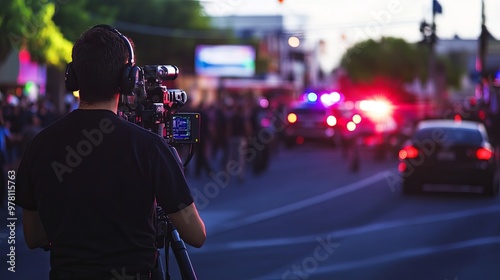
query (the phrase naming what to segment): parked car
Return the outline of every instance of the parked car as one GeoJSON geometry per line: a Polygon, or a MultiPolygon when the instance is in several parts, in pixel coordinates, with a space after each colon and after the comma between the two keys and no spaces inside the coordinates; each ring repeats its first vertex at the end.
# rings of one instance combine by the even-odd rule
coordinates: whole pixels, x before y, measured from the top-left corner
{"type": "Polygon", "coordinates": [[[497,194],[499,186],[497,175],[497,155],[494,148],[490,142],[485,126],[481,123],[472,121],[442,119],[444,120],[423,120],[418,123],[411,138],[399,152],[400,163],[398,167],[402,180],[402,193],[413,193],[422,190],[423,184],[434,184],[454,186],[458,185],[481,186],[486,194],[493,196],[497,194]]]}

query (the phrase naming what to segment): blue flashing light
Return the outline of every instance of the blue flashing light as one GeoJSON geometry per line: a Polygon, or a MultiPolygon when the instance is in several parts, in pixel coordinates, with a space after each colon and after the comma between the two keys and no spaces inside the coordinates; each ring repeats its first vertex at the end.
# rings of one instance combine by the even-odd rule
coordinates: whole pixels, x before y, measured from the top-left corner
{"type": "Polygon", "coordinates": [[[500,70],[496,72],[494,80],[494,84],[498,86],[500,86],[500,70]]]}
{"type": "Polygon", "coordinates": [[[319,99],[318,98],[317,94],[313,92],[309,92],[307,95],[307,100],[310,102],[315,102],[319,99]]]}

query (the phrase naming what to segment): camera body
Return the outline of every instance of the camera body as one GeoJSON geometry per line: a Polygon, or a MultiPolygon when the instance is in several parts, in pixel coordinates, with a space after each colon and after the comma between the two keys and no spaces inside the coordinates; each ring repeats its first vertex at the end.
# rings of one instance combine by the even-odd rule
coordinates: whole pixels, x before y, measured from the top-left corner
{"type": "Polygon", "coordinates": [[[163,81],[174,80],[178,77],[179,71],[177,67],[173,65],[146,65],[139,70],[139,75],[131,96],[122,95],[118,109],[118,115],[165,138],[169,144],[195,144],[200,142],[200,113],[181,113],[177,112],[187,101],[187,94],[184,90],[178,89],[169,89],[161,84],[163,81]]]}

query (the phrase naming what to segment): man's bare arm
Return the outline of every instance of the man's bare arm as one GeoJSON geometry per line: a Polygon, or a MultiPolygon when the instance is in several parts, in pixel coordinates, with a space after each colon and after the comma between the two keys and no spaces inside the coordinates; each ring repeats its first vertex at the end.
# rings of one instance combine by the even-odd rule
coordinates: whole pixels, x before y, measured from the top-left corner
{"type": "Polygon", "coordinates": [[[25,241],[27,245],[30,249],[33,249],[46,246],[48,242],[45,231],[39,216],[38,211],[34,211],[25,209],[23,209],[23,228],[25,241]]]}
{"type": "Polygon", "coordinates": [[[173,224],[176,228],[181,238],[188,244],[194,247],[199,248],[203,245],[206,239],[206,232],[204,223],[200,217],[198,212],[194,203],[193,203],[182,210],[168,215],[173,224]]]}

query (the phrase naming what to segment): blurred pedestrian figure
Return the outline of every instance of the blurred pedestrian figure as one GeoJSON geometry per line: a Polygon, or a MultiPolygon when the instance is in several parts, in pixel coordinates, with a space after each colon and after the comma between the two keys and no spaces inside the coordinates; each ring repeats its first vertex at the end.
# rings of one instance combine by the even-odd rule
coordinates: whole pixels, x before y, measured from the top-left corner
{"type": "Polygon", "coordinates": [[[0,208],[3,208],[5,202],[7,190],[7,178],[6,174],[7,170],[7,141],[9,141],[12,136],[9,129],[5,124],[3,117],[3,114],[0,108],[0,208]]]}
{"type": "Polygon", "coordinates": [[[287,122],[286,117],[286,105],[281,102],[278,102],[277,105],[271,106],[270,110],[272,115],[271,119],[272,121],[272,125],[275,130],[275,136],[276,138],[272,145],[271,150],[274,154],[278,154],[281,148],[285,142],[285,127],[287,122]]]}
{"type": "Polygon", "coordinates": [[[27,120],[24,108],[19,104],[15,105],[9,105],[4,108],[3,114],[3,118],[4,126],[8,128],[10,132],[10,136],[7,140],[6,145],[6,160],[7,168],[15,167],[15,165],[20,157],[21,149],[19,138],[20,133],[27,120]]]}
{"type": "Polygon", "coordinates": [[[349,161],[348,166],[349,171],[355,173],[359,171],[360,167],[360,148],[359,141],[361,140],[355,137],[348,143],[348,157],[349,161]]]}
{"type": "Polygon", "coordinates": [[[39,118],[37,114],[31,114],[31,116],[26,124],[23,128],[20,133],[19,139],[21,143],[21,152],[20,156],[21,158],[24,151],[28,142],[39,132],[42,130],[42,122],[40,118],[39,118]]]}
{"type": "Polygon", "coordinates": [[[226,130],[227,132],[227,117],[222,107],[224,105],[221,103],[215,103],[210,106],[210,111],[211,121],[213,125],[211,126],[212,130],[212,142],[211,153],[215,159],[216,158],[220,157],[219,162],[221,169],[225,169],[228,158],[228,144],[226,130]]]}
{"type": "Polygon", "coordinates": [[[243,183],[245,178],[247,143],[247,138],[250,133],[250,126],[249,121],[245,113],[245,107],[240,104],[236,104],[231,108],[228,120],[228,128],[227,132],[229,143],[229,154],[228,161],[226,165],[226,170],[236,171],[238,180],[238,182],[243,183]]]}
{"type": "Polygon", "coordinates": [[[253,168],[253,173],[256,175],[263,173],[267,168],[269,159],[270,151],[270,140],[272,141],[275,136],[273,131],[270,126],[271,126],[271,121],[267,116],[267,105],[263,105],[268,103],[262,102],[262,104],[257,104],[253,107],[250,118],[251,119],[252,131],[251,140],[249,144],[255,155],[252,162],[253,168]],[[265,106],[266,108],[262,108],[265,106]]]}
{"type": "Polygon", "coordinates": [[[53,111],[53,106],[50,102],[41,100],[38,104],[37,112],[38,116],[41,121],[41,126],[44,127],[48,126],[50,124],[55,121],[58,117],[53,111]]]}
{"type": "Polygon", "coordinates": [[[195,163],[195,168],[194,172],[196,177],[200,177],[204,169],[207,175],[214,171],[213,170],[209,163],[208,156],[209,148],[211,144],[211,137],[210,132],[209,125],[211,121],[204,105],[201,103],[197,110],[200,115],[200,117],[202,124],[200,127],[200,143],[196,144],[195,163]]]}
{"type": "Polygon", "coordinates": [[[348,170],[354,173],[359,171],[361,163],[360,162],[360,144],[361,138],[359,128],[352,122],[348,122],[346,123],[342,123],[341,132],[341,148],[342,150],[341,155],[343,159],[347,159],[348,170]]]}

